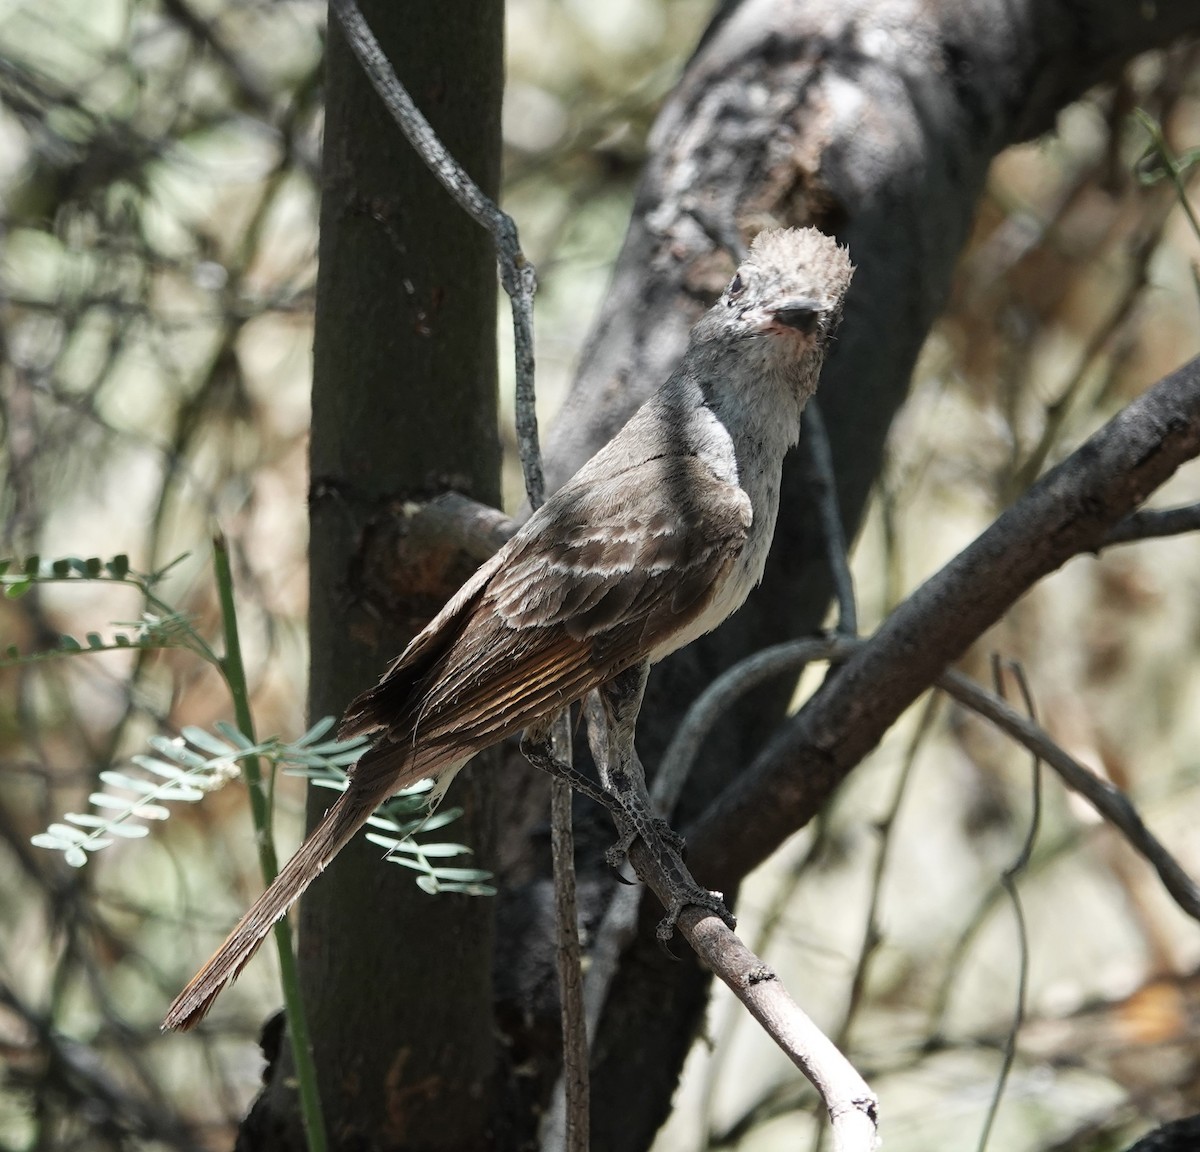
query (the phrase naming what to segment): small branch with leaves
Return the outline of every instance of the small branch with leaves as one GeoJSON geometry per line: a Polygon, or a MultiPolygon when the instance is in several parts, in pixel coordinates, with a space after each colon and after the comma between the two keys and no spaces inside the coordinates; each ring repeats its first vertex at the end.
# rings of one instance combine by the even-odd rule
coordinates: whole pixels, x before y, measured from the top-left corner
{"type": "MultiPolygon", "coordinates": [[[[156,734],[147,740],[152,754],[135,753],[123,769],[106,769],[98,774],[104,788],[89,794],[90,811],[70,812],[31,839],[35,846],[60,852],[68,866],[83,867],[91,855],[113,844],[147,836],[153,824],[170,818],[169,804],[191,804],[240,777],[246,781],[264,879],[268,884],[278,870],[271,836],[273,783],[277,771],[305,776],[316,785],[336,789],[346,788],[346,768],[360,757],[366,741],[328,739],[336,720],[326,716],[297,739],[256,738],[249,705],[249,689],[241,652],[228,551],[223,536],[214,539],[214,573],[222,612],[223,656],[185,613],[178,612],[159,594],[159,585],[181,557],[156,573],[138,573],[123,554],[108,560],[71,557],[44,562],[36,555],[20,561],[0,560],[0,589],[12,600],[43,584],[107,583],[127,587],[141,595],[144,609],[138,622],[106,638],[90,631],[83,641],[63,635],[55,647],[24,653],[12,645],[4,647],[0,667],[32,664],[89,654],[136,649],[185,649],[215,667],[229,689],[237,722],[217,721],[213,731],[188,725],[178,735],[156,734]]],[[[416,883],[426,891],[494,895],[488,871],[445,863],[471,851],[462,843],[418,841],[415,834],[442,829],[462,815],[461,809],[445,809],[426,819],[426,784],[392,798],[371,820],[371,839],[387,850],[387,859],[416,872],[416,883]]],[[[322,1152],[325,1134],[287,919],[274,926],[303,1118],[310,1152],[322,1152]]]]}

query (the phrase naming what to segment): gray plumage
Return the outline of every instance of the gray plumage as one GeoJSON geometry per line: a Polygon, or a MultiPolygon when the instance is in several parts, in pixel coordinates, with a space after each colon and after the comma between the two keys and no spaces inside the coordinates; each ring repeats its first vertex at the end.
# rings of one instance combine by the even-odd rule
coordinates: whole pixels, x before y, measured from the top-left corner
{"type": "Polygon", "coordinates": [[[692,329],[688,350],[676,371],[606,447],[596,454],[464,585],[372,688],[351,703],[341,729],[342,736],[369,735],[374,743],[351,771],[349,787],[221,947],[172,1004],[164,1026],[187,1029],[200,1019],[223,988],[235,978],[274,924],[386,797],[425,778],[434,778],[438,796],[472,755],[558,711],[636,665],[655,662],[718,625],[738,608],[762,576],[777,516],[783,458],[798,436],[801,411],[814,390],[829,340],[837,325],[852,269],[846,252],[813,228],[760,233],[726,292],[692,329]]]}

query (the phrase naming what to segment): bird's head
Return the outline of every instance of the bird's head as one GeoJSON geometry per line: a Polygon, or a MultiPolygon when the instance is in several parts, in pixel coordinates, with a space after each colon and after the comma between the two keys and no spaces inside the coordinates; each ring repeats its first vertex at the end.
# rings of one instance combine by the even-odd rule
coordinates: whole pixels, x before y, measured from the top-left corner
{"type": "Polygon", "coordinates": [[[700,339],[740,344],[744,340],[769,340],[784,356],[801,357],[807,349],[822,347],[839,323],[843,299],[853,272],[847,251],[815,228],[768,230],[754,238],[749,253],[713,308],[699,323],[694,335],[700,339]]]}

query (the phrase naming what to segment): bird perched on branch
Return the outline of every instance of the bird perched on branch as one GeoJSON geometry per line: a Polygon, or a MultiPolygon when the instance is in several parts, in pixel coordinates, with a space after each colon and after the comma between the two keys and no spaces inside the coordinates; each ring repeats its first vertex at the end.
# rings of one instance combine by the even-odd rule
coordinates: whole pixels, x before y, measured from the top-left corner
{"type": "MultiPolygon", "coordinates": [[[[340,731],[344,737],[367,735],[374,741],[351,771],[348,787],[222,945],[171,1005],[164,1026],[185,1029],[195,1024],[248,961],[271,928],[385,799],[420,780],[433,778],[438,799],[460,768],[478,752],[524,729],[523,750],[535,764],[565,777],[613,810],[623,830],[623,848],[638,834],[664,852],[633,745],[633,731],[649,666],[725,621],[761,579],[778,514],[783,457],[798,438],[801,411],[814,389],[853,272],[846,251],[814,229],[762,232],[716,304],[695,325],[680,366],[613,439],[589,461],[464,585],[373,686],[350,705],[340,731]],[[548,732],[556,714],[598,688],[608,727],[607,788],[601,788],[554,758],[548,732]]],[[[684,903],[700,902],[721,912],[720,901],[691,882],[675,895],[666,930],[684,903]]]]}

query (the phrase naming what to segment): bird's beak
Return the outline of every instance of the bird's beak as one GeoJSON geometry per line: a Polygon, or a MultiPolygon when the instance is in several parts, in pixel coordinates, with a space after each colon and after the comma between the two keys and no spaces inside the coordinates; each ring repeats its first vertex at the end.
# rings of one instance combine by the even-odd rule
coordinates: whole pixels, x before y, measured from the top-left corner
{"type": "Polygon", "coordinates": [[[822,310],[818,302],[810,298],[792,298],[771,309],[771,314],[775,322],[806,335],[811,335],[816,332],[822,310]]]}

